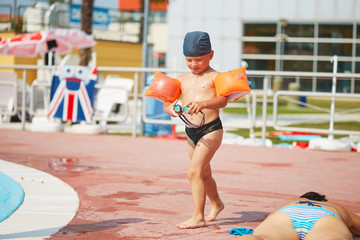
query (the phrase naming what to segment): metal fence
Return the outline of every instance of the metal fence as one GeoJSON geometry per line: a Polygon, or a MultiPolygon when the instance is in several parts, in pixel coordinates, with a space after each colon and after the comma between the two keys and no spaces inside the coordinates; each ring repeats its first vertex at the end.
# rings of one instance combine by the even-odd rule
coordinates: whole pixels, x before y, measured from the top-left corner
{"type": "MultiPolygon", "coordinates": [[[[286,72],[264,71],[254,71],[248,70],[247,77],[263,77],[263,87],[262,91],[253,92],[250,94],[251,98],[247,99],[245,104],[234,103],[228,104],[227,108],[238,107],[243,107],[247,109],[249,122],[248,126],[240,123],[231,127],[236,128],[247,128],[250,132],[254,130],[256,118],[260,119],[261,125],[261,137],[263,144],[265,144],[267,127],[269,124],[267,110],[268,106],[273,102],[269,97],[269,93],[271,93],[270,82],[272,78],[279,77],[308,77],[309,79],[313,77],[326,79],[339,78],[350,78],[360,82],[360,74],[338,73],[324,73],[302,72],[286,72]],[[256,109],[256,104],[262,101],[262,116],[258,116],[256,109]],[[258,96],[262,96],[261,100],[258,96]]],[[[143,94],[144,90],[143,85],[140,81],[141,74],[151,74],[158,71],[171,75],[176,75],[185,72],[185,70],[158,68],[117,67],[106,67],[98,66],[98,72],[125,73],[133,73],[134,87],[130,96],[133,100],[131,135],[135,137],[140,134],[138,130],[141,123],[166,124],[172,125],[180,123],[173,120],[159,120],[147,118],[144,111],[146,100],[143,94]]],[[[276,129],[309,132],[336,134],[360,134],[360,132],[341,130],[326,130],[305,128],[301,129],[297,128],[288,128],[279,126],[277,122],[279,118],[277,110],[279,96],[287,94],[294,96],[320,96],[325,98],[342,97],[346,97],[356,99],[360,99],[360,94],[344,93],[340,94],[313,92],[285,91],[279,91],[273,97],[274,110],[273,113],[273,127],[276,129]]],[[[0,65],[0,69],[17,69],[23,72],[22,84],[18,87],[22,97],[20,105],[21,109],[22,123],[22,129],[25,129],[25,119],[26,111],[30,109],[25,103],[27,86],[26,82],[27,76],[27,71],[41,69],[50,71],[51,67],[45,66],[23,65],[0,65]]],[[[354,109],[354,121],[359,121],[358,113],[360,109],[354,109]]],[[[96,87],[100,88],[102,87],[99,83],[96,87]]],[[[228,123],[224,121],[224,127],[228,123]]],[[[311,123],[311,118],[308,119],[311,123]]],[[[50,85],[44,86],[49,87],[50,85]]]]}
{"type": "MultiPolygon", "coordinates": [[[[301,132],[316,133],[328,134],[332,135],[336,134],[343,135],[351,135],[360,134],[360,131],[338,130],[334,129],[329,126],[329,129],[309,128],[304,128],[287,126],[283,126],[279,125],[278,118],[279,120],[278,109],[279,99],[282,96],[296,96],[297,98],[304,97],[320,97],[328,99],[335,98],[339,98],[360,99],[360,94],[328,93],[316,92],[318,93],[311,92],[289,91],[279,91],[275,93],[273,107],[274,105],[273,116],[274,121],[273,126],[276,130],[287,131],[301,132]]],[[[307,106],[309,107],[325,113],[327,115],[327,119],[331,122],[334,117],[335,113],[322,108],[311,105],[292,98],[287,98],[288,101],[292,102],[301,106],[307,106]]],[[[360,117],[360,101],[359,103],[359,108],[355,109],[348,109],[344,111],[339,112],[338,114],[347,114],[351,113],[358,112],[360,117]]],[[[360,118],[352,118],[350,116],[349,120],[355,121],[359,121],[359,127],[360,125],[360,118]]],[[[313,121],[315,119],[308,119],[313,121]]]]}

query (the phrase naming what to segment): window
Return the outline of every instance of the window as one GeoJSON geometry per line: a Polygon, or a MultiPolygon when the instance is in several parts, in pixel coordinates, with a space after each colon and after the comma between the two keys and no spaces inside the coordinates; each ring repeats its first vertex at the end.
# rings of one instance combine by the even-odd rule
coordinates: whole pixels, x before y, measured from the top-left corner
{"type": "Polygon", "coordinates": [[[154,23],[166,23],[167,16],[167,12],[165,11],[150,11],[149,14],[149,22],[154,23]]]}
{"type": "Polygon", "coordinates": [[[312,91],[312,80],[314,79],[310,78],[300,78],[300,91],[312,91]]]}
{"type": "Polygon", "coordinates": [[[289,36],[290,37],[314,37],[314,25],[312,24],[290,24],[286,27],[285,28],[285,34],[289,36]]]}
{"type": "Polygon", "coordinates": [[[276,35],[276,24],[268,24],[264,23],[266,24],[245,24],[244,29],[244,36],[258,36],[256,37],[263,36],[270,36],[272,37],[276,35]]]}
{"type": "Polygon", "coordinates": [[[319,61],[317,64],[317,71],[320,72],[333,72],[333,66],[331,62],[329,61],[319,61]]]}
{"type": "Polygon", "coordinates": [[[245,58],[245,60],[248,64],[248,69],[255,70],[265,70],[274,71],[275,69],[275,60],[251,60],[253,59],[247,60],[245,58]]]}
{"type": "Polygon", "coordinates": [[[283,63],[283,70],[286,71],[304,71],[309,72],[313,71],[313,62],[311,61],[307,61],[289,60],[285,60],[283,63]]]}
{"type": "MultiPolygon", "coordinates": [[[[351,89],[351,80],[349,79],[338,79],[336,83],[336,92],[341,93],[350,93],[351,89]]],[[[332,92],[332,79],[318,79],[317,82],[317,87],[318,91],[323,92],[332,92]]]]}
{"type": "Polygon", "coordinates": [[[313,55],[313,51],[314,45],[313,43],[297,43],[285,42],[284,47],[284,54],[289,55],[313,55]]]}
{"type": "MultiPolygon", "coordinates": [[[[317,68],[318,68],[318,72],[333,72],[333,63],[332,63],[329,61],[318,61],[317,68]]],[[[349,61],[339,61],[338,63],[338,67],[337,72],[351,72],[351,62],[349,61]]]]}
{"type": "MultiPolygon", "coordinates": [[[[248,62],[248,70],[266,70],[320,72],[333,73],[333,64],[330,60],[335,55],[339,56],[338,67],[338,72],[341,73],[347,72],[360,73],[360,25],[358,22],[354,27],[354,23],[343,23],[339,24],[333,23],[316,23],[312,24],[291,22],[286,25],[279,26],[280,23],[248,23],[244,24],[243,59],[248,62]],[[353,33],[356,27],[356,41],[354,44],[353,33]],[[355,46],[355,53],[352,51],[355,46]]],[[[314,91],[331,91],[331,79],[313,78],[306,79],[300,78],[296,80],[301,82],[301,90],[314,91]]],[[[338,91],[355,93],[359,92],[360,82],[347,79],[338,79],[339,82],[338,91]]],[[[283,80],[283,89],[288,89],[287,84],[295,79],[283,80]]],[[[255,88],[262,87],[261,80],[255,80],[255,88]]]]}
{"type": "Polygon", "coordinates": [[[351,56],[352,54],[352,44],[342,43],[319,43],[318,46],[318,55],[324,55],[331,56],[335,55],[342,56],[351,56]]]}
{"type": "Polygon", "coordinates": [[[334,24],[330,25],[331,24],[319,24],[319,38],[352,38],[353,26],[349,24],[350,25],[338,25],[334,24]]]}
{"type": "MultiPolygon", "coordinates": [[[[360,73],[360,62],[356,62],[355,67],[355,73],[360,73]]],[[[360,82],[359,80],[358,82],[360,82]]]]}
{"type": "Polygon", "coordinates": [[[243,53],[246,54],[275,54],[276,44],[275,42],[244,42],[243,53]]]}

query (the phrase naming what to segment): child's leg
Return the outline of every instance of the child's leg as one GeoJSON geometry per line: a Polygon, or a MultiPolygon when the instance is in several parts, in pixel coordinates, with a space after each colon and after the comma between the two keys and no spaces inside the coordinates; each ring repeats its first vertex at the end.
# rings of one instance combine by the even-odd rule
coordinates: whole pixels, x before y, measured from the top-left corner
{"type": "Polygon", "coordinates": [[[194,210],[192,218],[176,226],[180,228],[195,228],[202,227],[206,225],[204,216],[204,212],[207,188],[205,184],[210,182],[211,185],[209,191],[211,198],[216,199],[217,193],[216,186],[214,189],[214,182],[209,181],[209,174],[211,179],[212,178],[209,172],[210,168],[207,168],[214,154],[221,144],[222,138],[222,130],[216,130],[216,131],[209,133],[202,138],[195,147],[193,151],[190,142],[189,150],[191,159],[189,168],[188,175],[191,185],[193,200],[194,210]]]}
{"type": "MultiPolygon", "coordinates": [[[[217,188],[217,185],[213,177],[212,178],[212,173],[210,163],[205,167],[204,172],[204,178],[206,190],[206,193],[210,200],[212,204],[212,207],[210,212],[205,218],[206,221],[214,221],[219,213],[224,209],[224,205],[219,196],[217,188]]],[[[190,139],[189,142],[188,147],[190,159],[192,159],[193,153],[195,149],[195,147],[192,143],[190,139]]],[[[222,135],[217,139],[222,139],[222,135]]]]}
{"type": "Polygon", "coordinates": [[[209,163],[205,170],[205,175],[206,177],[204,178],[205,182],[207,196],[208,196],[212,204],[212,207],[210,212],[205,218],[206,221],[214,221],[219,213],[224,209],[224,205],[219,196],[217,188],[217,184],[212,176],[211,167],[209,163]]]}
{"type": "MultiPolygon", "coordinates": [[[[214,221],[219,213],[224,209],[224,205],[219,196],[217,188],[217,184],[212,176],[212,172],[210,163],[209,163],[204,170],[204,177],[207,195],[212,203],[212,207],[210,212],[205,218],[206,221],[214,221]]],[[[216,144],[214,147],[215,153],[221,144],[223,136],[223,130],[221,129],[222,130],[215,131],[216,144]]],[[[203,138],[205,142],[206,144],[206,140],[207,136],[203,138]]]]}

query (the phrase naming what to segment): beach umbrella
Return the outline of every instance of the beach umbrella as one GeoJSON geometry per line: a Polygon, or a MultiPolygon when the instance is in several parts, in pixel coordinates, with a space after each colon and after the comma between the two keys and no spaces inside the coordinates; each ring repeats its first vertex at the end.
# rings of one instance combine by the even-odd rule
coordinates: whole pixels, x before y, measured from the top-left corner
{"type": "Polygon", "coordinates": [[[55,52],[59,54],[64,54],[68,53],[72,51],[72,48],[82,49],[84,48],[88,48],[94,46],[96,43],[94,39],[93,35],[89,35],[85,33],[85,32],[78,29],[51,29],[47,34],[46,41],[48,49],[50,44],[50,47],[54,47],[55,52]],[[55,40],[55,46],[51,45],[55,40]]]}
{"type": "Polygon", "coordinates": [[[41,43],[45,42],[46,36],[46,35],[40,32],[35,32],[37,33],[29,33],[18,35],[15,36],[7,39],[3,39],[0,43],[0,54],[4,55],[8,55],[28,57],[33,57],[37,56],[40,51],[41,43]]]}
{"type": "Polygon", "coordinates": [[[58,54],[63,54],[70,53],[74,47],[78,49],[93,47],[96,43],[93,36],[94,35],[89,35],[82,31],[78,29],[50,29],[52,30],[32,33],[27,33],[18,35],[5,39],[0,39],[0,54],[5,55],[10,55],[22,57],[35,57],[40,54],[42,57],[51,50],[58,54]]]}

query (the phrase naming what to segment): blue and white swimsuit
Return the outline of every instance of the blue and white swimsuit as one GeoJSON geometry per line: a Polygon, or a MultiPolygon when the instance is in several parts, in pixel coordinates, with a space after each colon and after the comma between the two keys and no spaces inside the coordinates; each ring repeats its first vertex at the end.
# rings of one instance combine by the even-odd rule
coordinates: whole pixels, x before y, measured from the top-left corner
{"type": "Polygon", "coordinates": [[[290,219],[295,230],[298,234],[301,240],[303,240],[307,234],[312,228],[317,221],[322,217],[331,215],[336,217],[341,220],[339,216],[332,212],[324,208],[319,205],[314,206],[309,204],[308,206],[300,205],[290,205],[280,209],[277,211],[281,211],[287,214],[290,219]]]}

